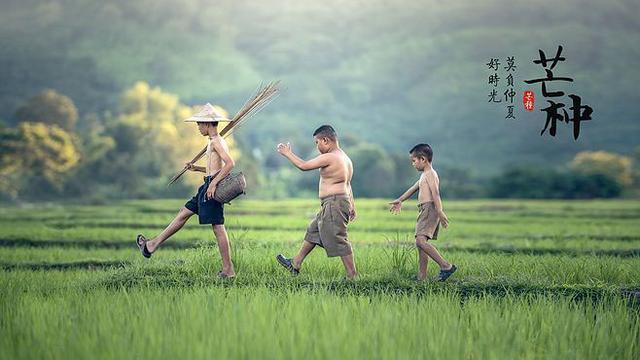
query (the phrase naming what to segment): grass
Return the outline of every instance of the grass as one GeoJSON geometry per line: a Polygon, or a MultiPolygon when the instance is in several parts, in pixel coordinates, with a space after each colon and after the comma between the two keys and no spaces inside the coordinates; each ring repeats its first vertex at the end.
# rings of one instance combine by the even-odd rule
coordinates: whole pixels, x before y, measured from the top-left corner
{"type": "MultiPolygon", "coordinates": [[[[215,278],[221,264],[210,228],[190,223],[149,260],[143,260],[133,242],[136,233],[157,234],[170,220],[182,201],[169,200],[120,202],[106,206],[43,204],[0,208],[0,359],[43,358],[302,358],[375,358],[386,359],[426,357],[479,358],[639,358],[640,337],[640,279],[640,203],[631,201],[454,201],[445,203],[452,225],[434,244],[461,269],[446,283],[412,281],[417,268],[417,254],[413,245],[414,206],[406,206],[401,216],[390,216],[382,200],[358,200],[359,218],[349,229],[360,277],[356,282],[345,282],[341,261],[326,258],[321,249],[310,255],[299,277],[293,278],[273,260],[276,253],[295,254],[309,219],[317,208],[317,201],[293,199],[274,202],[243,200],[225,208],[238,279],[226,283],[215,278]]],[[[431,280],[439,269],[431,262],[431,280]]]]}
{"type": "Polygon", "coordinates": [[[69,293],[55,297],[30,294],[23,296],[15,306],[2,308],[2,336],[0,340],[6,358],[144,358],[262,358],[285,359],[308,358],[380,358],[384,359],[425,358],[634,358],[638,352],[639,325],[637,313],[630,311],[620,299],[595,304],[585,301],[577,303],[566,299],[535,296],[478,297],[461,302],[460,295],[446,293],[427,297],[385,294],[367,296],[335,293],[319,290],[276,290],[268,288],[207,287],[194,289],[142,287],[134,290],[96,290],[89,293],[69,293]]]}

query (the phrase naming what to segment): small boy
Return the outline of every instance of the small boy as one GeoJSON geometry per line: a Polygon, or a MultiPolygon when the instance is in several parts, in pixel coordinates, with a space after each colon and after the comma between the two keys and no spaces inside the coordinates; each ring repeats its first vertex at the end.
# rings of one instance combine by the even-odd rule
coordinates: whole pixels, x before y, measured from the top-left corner
{"type": "Polygon", "coordinates": [[[141,234],[137,236],[136,243],[144,257],[149,258],[164,241],[180,230],[192,215],[198,214],[200,224],[212,224],[213,231],[217,241],[223,265],[218,277],[225,279],[235,277],[235,272],[230,257],[230,246],[227,233],[224,224],[224,213],[223,204],[213,198],[218,183],[231,172],[235,164],[229,153],[228,147],[225,140],[218,133],[217,125],[221,121],[230,121],[208,102],[200,112],[185,120],[185,122],[197,122],[198,128],[201,134],[209,138],[206,152],[207,160],[205,167],[197,166],[190,162],[185,164],[188,170],[205,173],[204,183],[198,190],[195,196],[187,202],[174,219],[156,238],[148,239],[141,234]]]}
{"type": "Polygon", "coordinates": [[[433,152],[431,147],[427,144],[418,144],[409,151],[412,164],[418,171],[422,172],[418,181],[397,199],[389,203],[391,213],[398,214],[401,210],[402,202],[412,196],[414,192],[418,190],[418,203],[419,214],[417,220],[415,237],[419,255],[419,270],[417,278],[421,282],[427,275],[428,258],[430,257],[440,265],[439,281],[444,281],[457,270],[456,266],[446,261],[428,240],[437,239],[440,222],[447,229],[449,221],[443,209],[439,191],[439,178],[432,166],[433,152]]]}
{"type": "Polygon", "coordinates": [[[294,154],[289,143],[277,145],[277,151],[289,160],[294,166],[304,171],[319,169],[319,197],[321,201],[321,209],[309,225],[301,247],[297,255],[292,258],[287,258],[280,254],[275,257],[277,261],[294,275],[298,275],[303,262],[306,257],[317,245],[324,248],[328,257],[341,257],[349,281],[357,276],[351,245],[348,239],[347,228],[348,223],[356,218],[356,213],[351,184],[353,173],[353,166],[350,159],[340,146],[336,132],[331,125],[322,125],[313,134],[315,143],[320,155],[312,159],[305,161],[294,154]]]}

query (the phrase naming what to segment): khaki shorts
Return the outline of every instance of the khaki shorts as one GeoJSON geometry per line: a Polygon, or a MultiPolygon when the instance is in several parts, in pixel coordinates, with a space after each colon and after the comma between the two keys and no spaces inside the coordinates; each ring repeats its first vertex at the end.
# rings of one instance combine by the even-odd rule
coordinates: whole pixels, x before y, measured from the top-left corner
{"type": "Polygon", "coordinates": [[[328,257],[345,256],[352,253],[351,245],[347,237],[347,226],[349,219],[349,212],[350,204],[348,195],[331,195],[321,199],[321,210],[316,214],[316,218],[309,224],[304,240],[320,246],[324,248],[328,257]]]}
{"type": "Polygon", "coordinates": [[[415,235],[416,237],[421,235],[426,237],[430,239],[437,239],[439,228],[439,218],[434,202],[430,201],[418,205],[419,213],[417,219],[415,235]]]}

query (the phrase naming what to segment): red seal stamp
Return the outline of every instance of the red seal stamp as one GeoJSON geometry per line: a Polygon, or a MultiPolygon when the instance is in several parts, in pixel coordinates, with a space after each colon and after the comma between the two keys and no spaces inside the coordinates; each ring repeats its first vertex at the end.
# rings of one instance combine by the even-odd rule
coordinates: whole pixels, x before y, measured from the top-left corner
{"type": "Polygon", "coordinates": [[[525,110],[529,111],[533,111],[535,106],[535,96],[533,92],[528,90],[523,92],[523,103],[525,110]]]}

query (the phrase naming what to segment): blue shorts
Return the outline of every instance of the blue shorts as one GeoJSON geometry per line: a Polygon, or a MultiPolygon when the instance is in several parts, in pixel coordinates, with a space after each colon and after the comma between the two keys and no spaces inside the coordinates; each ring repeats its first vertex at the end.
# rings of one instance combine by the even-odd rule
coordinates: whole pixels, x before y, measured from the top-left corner
{"type": "Polygon", "coordinates": [[[204,179],[204,184],[200,186],[196,195],[187,202],[184,206],[191,211],[199,215],[199,224],[213,224],[215,225],[224,224],[224,215],[223,204],[213,199],[206,199],[206,193],[209,185],[213,177],[207,175],[204,179]]]}

